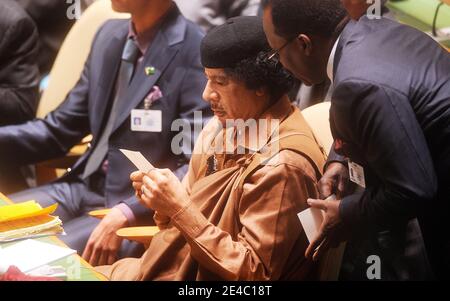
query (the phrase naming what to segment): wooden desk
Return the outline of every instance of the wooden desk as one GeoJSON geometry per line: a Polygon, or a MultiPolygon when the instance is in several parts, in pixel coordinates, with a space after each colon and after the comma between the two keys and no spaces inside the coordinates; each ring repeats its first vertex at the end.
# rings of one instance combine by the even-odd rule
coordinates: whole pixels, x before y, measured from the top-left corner
{"type": "MultiPolygon", "coordinates": [[[[59,265],[65,267],[68,275],[68,281],[106,281],[107,279],[102,275],[96,272],[93,267],[78,255],[75,254],[57,261],[53,262],[52,265],[59,265]]],[[[62,246],[67,246],[55,236],[51,236],[49,237],[37,238],[37,240],[44,242],[62,246]]],[[[13,202],[4,195],[0,193],[0,206],[11,204],[13,202]]],[[[10,243],[0,243],[1,247],[6,247],[15,243],[16,242],[10,243]]]]}

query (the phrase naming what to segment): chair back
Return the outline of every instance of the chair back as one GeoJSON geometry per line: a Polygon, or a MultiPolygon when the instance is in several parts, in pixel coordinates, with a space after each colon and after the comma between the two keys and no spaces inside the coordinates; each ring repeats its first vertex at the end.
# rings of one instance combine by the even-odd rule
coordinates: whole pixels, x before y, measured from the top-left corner
{"type": "Polygon", "coordinates": [[[97,31],[103,23],[109,19],[118,18],[129,18],[129,14],[116,13],[112,9],[110,0],[98,0],[90,5],[70,30],[61,47],[54,64],[50,73],[48,86],[44,91],[41,98],[37,113],[37,118],[42,118],[55,109],[63,102],[67,95],[75,85],[79,79],[90,51],[93,39],[97,31]]]}
{"type": "MultiPolygon", "coordinates": [[[[330,102],[323,102],[303,110],[302,113],[304,117],[309,124],[313,132],[328,154],[333,144],[333,139],[330,127],[329,118],[329,112],[331,104],[330,102]]],[[[318,278],[322,281],[337,281],[339,277],[339,274],[345,250],[346,243],[342,243],[336,248],[330,249],[319,261],[318,278]]]]}

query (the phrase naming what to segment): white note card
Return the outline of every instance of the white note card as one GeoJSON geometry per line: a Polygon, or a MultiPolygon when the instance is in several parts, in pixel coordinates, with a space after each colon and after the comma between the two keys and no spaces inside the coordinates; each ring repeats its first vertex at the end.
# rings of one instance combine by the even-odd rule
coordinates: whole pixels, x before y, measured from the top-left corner
{"type": "Polygon", "coordinates": [[[310,242],[310,244],[317,234],[319,230],[324,218],[322,210],[314,208],[309,208],[299,213],[298,212],[298,216],[302,225],[309,242],[310,242]]]}
{"type": "Polygon", "coordinates": [[[0,273],[7,271],[10,266],[15,266],[25,273],[76,253],[76,251],[66,247],[62,247],[47,243],[42,242],[35,240],[29,239],[17,243],[8,247],[0,249],[0,273]]]}
{"type": "MultiPolygon", "coordinates": [[[[301,223],[310,244],[316,236],[319,231],[324,218],[325,212],[322,210],[315,208],[309,208],[299,213],[298,212],[298,217],[301,223]]],[[[336,195],[332,195],[325,200],[327,201],[332,201],[336,200],[336,195]]]]}
{"type": "Polygon", "coordinates": [[[139,152],[121,149],[119,150],[136,166],[138,170],[146,173],[151,170],[154,169],[153,165],[139,152]]]}

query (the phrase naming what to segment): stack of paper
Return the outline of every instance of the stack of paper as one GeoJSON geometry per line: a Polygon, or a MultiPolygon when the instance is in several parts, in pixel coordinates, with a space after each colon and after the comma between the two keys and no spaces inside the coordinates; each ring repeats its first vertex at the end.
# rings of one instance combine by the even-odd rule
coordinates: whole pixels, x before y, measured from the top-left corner
{"type": "Polygon", "coordinates": [[[21,239],[47,235],[55,235],[63,232],[62,223],[59,218],[51,215],[57,208],[57,203],[51,206],[43,209],[39,204],[34,201],[0,207],[0,242],[6,242],[21,239]]]}

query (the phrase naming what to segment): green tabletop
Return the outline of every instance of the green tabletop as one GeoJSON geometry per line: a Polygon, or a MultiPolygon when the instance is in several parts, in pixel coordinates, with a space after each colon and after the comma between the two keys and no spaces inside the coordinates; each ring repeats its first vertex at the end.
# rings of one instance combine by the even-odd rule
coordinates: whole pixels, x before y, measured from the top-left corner
{"type": "MultiPolygon", "coordinates": [[[[436,9],[440,2],[439,0],[397,0],[399,1],[390,0],[387,5],[399,21],[414,27],[422,31],[429,33],[432,31],[432,25],[436,9]]],[[[450,6],[444,4],[440,9],[437,19],[437,29],[450,28],[450,6]]],[[[450,48],[450,37],[440,42],[450,48]]]]}
{"type": "MultiPolygon", "coordinates": [[[[75,254],[57,261],[50,264],[53,266],[63,266],[66,270],[68,281],[100,281],[107,280],[102,275],[98,273],[86,262],[78,255],[75,254]]],[[[44,242],[62,246],[65,246],[64,243],[54,236],[49,237],[37,238],[37,240],[44,242]]],[[[8,200],[4,196],[0,194],[0,206],[9,204],[8,200]]],[[[8,247],[16,242],[10,243],[0,243],[1,247],[8,247]]]]}

